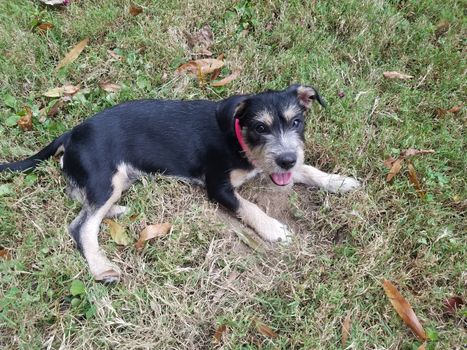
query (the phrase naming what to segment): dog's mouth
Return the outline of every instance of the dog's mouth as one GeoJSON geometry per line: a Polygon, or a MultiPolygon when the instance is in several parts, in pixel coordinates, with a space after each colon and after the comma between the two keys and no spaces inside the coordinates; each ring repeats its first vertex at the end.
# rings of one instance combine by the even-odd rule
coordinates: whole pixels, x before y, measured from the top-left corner
{"type": "Polygon", "coordinates": [[[279,173],[274,173],[270,174],[270,177],[274,184],[278,185],[279,186],[285,186],[289,184],[291,182],[292,178],[292,172],[277,172],[279,173]]]}

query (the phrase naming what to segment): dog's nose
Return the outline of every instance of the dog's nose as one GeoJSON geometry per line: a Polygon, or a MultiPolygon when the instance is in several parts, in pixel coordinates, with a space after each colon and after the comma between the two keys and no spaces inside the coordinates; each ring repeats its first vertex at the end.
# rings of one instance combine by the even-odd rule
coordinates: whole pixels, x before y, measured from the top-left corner
{"type": "Polygon", "coordinates": [[[285,153],[278,156],[275,161],[282,168],[286,170],[288,170],[292,168],[296,163],[297,159],[296,155],[297,154],[289,152],[291,153],[285,153]]]}

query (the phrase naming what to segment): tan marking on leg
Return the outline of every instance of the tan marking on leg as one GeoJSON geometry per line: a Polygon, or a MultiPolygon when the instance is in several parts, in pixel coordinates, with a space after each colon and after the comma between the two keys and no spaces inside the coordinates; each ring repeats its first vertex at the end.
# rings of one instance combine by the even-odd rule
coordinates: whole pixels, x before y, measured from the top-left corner
{"type": "Polygon", "coordinates": [[[291,121],[298,115],[302,112],[299,107],[295,104],[292,104],[288,106],[287,107],[283,112],[283,115],[285,119],[289,122],[291,121]]]}
{"type": "Polygon", "coordinates": [[[258,170],[248,170],[236,169],[231,171],[230,176],[230,180],[233,187],[236,188],[240,186],[247,181],[251,179],[258,174],[258,170]]]}
{"type": "Polygon", "coordinates": [[[121,164],[112,179],[113,191],[109,199],[89,216],[83,224],[80,230],[80,241],[83,253],[87,261],[91,271],[96,280],[102,280],[108,282],[118,281],[120,273],[117,267],[110,262],[100,248],[98,242],[98,236],[100,223],[120,197],[124,189],[126,189],[130,180],[128,176],[127,167],[121,164]]]}
{"type": "Polygon", "coordinates": [[[272,126],[274,119],[270,112],[266,111],[268,110],[265,110],[258,112],[255,118],[255,119],[269,126],[272,126]]]}
{"type": "Polygon", "coordinates": [[[299,168],[293,173],[293,178],[294,182],[298,183],[302,183],[311,186],[316,186],[327,191],[335,193],[343,193],[359,188],[361,185],[359,181],[353,178],[340,175],[336,174],[329,174],[319,170],[311,166],[307,165],[304,165],[299,168]]]}
{"type": "Polygon", "coordinates": [[[60,154],[65,152],[65,149],[63,145],[60,145],[57,149],[54,155],[54,157],[55,157],[60,154]]]}
{"type": "Polygon", "coordinates": [[[278,241],[283,241],[285,242],[290,241],[292,234],[284,224],[269,216],[256,205],[243,198],[236,192],[236,197],[239,201],[239,207],[237,214],[243,222],[252,228],[264,239],[271,242],[278,241]]]}

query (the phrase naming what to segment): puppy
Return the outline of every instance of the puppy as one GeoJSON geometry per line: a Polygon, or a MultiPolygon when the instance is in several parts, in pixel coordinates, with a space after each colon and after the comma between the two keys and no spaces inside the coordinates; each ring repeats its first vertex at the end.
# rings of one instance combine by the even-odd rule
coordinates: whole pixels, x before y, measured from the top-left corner
{"type": "Polygon", "coordinates": [[[204,184],[209,198],[217,202],[235,214],[267,241],[288,241],[291,235],[285,225],[264,213],[259,207],[243,198],[236,192],[236,188],[259,173],[264,173],[276,186],[285,186],[295,182],[318,187],[331,192],[345,192],[359,187],[360,183],[352,178],[325,173],[304,163],[304,143],[305,115],[314,100],[324,106],[324,102],[314,87],[294,85],[283,91],[268,91],[254,95],[239,95],[217,102],[204,100],[186,101],[158,100],[140,100],[123,103],[99,113],[60,136],[37,154],[25,160],[0,165],[0,170],[24,171],[36,167],[39,162],[57,154],[62,154],[60,164],[68,180],[68,193],[83,204],[82,210],[69,226],[69,231],[81,253],[85,258],[95,279],[106,283],[118,281],[120,277],[119,269],[112,264],[99,247],[98,234],[101,221],[107,217],[114,217],[123,214],[126,208],[116,204],[125,190],[143,174],[159,172],[167,175],[189,179],[204,184]]]}

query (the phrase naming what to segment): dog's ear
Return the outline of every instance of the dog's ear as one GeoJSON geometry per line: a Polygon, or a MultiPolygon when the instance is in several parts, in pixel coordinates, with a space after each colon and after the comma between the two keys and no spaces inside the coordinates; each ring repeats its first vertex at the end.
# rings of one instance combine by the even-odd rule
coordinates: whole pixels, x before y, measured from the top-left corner
{"type": "Polygon", "coordinates": [[[319,94],[317,89],[310,86],[307,86],[296,84],[289,87],[288,91],[296,95],[300,105],[301,105],[307,109],[309,109],[313,101],[316,100],[322,107],[326,107],[326,104],[322,97],[319,94]]]}
{"type": "Polygon", "coordinates": [[[243,117],[244,111],[248,101],[248,95],[236,95],[238,96],[233,96],[222,101],[219,104],[216,111],[216,116],[218,124],[221,130],[226,133],[230,132],[234,133],[234,119],[237,118],[241,119],[243,117]]]}

